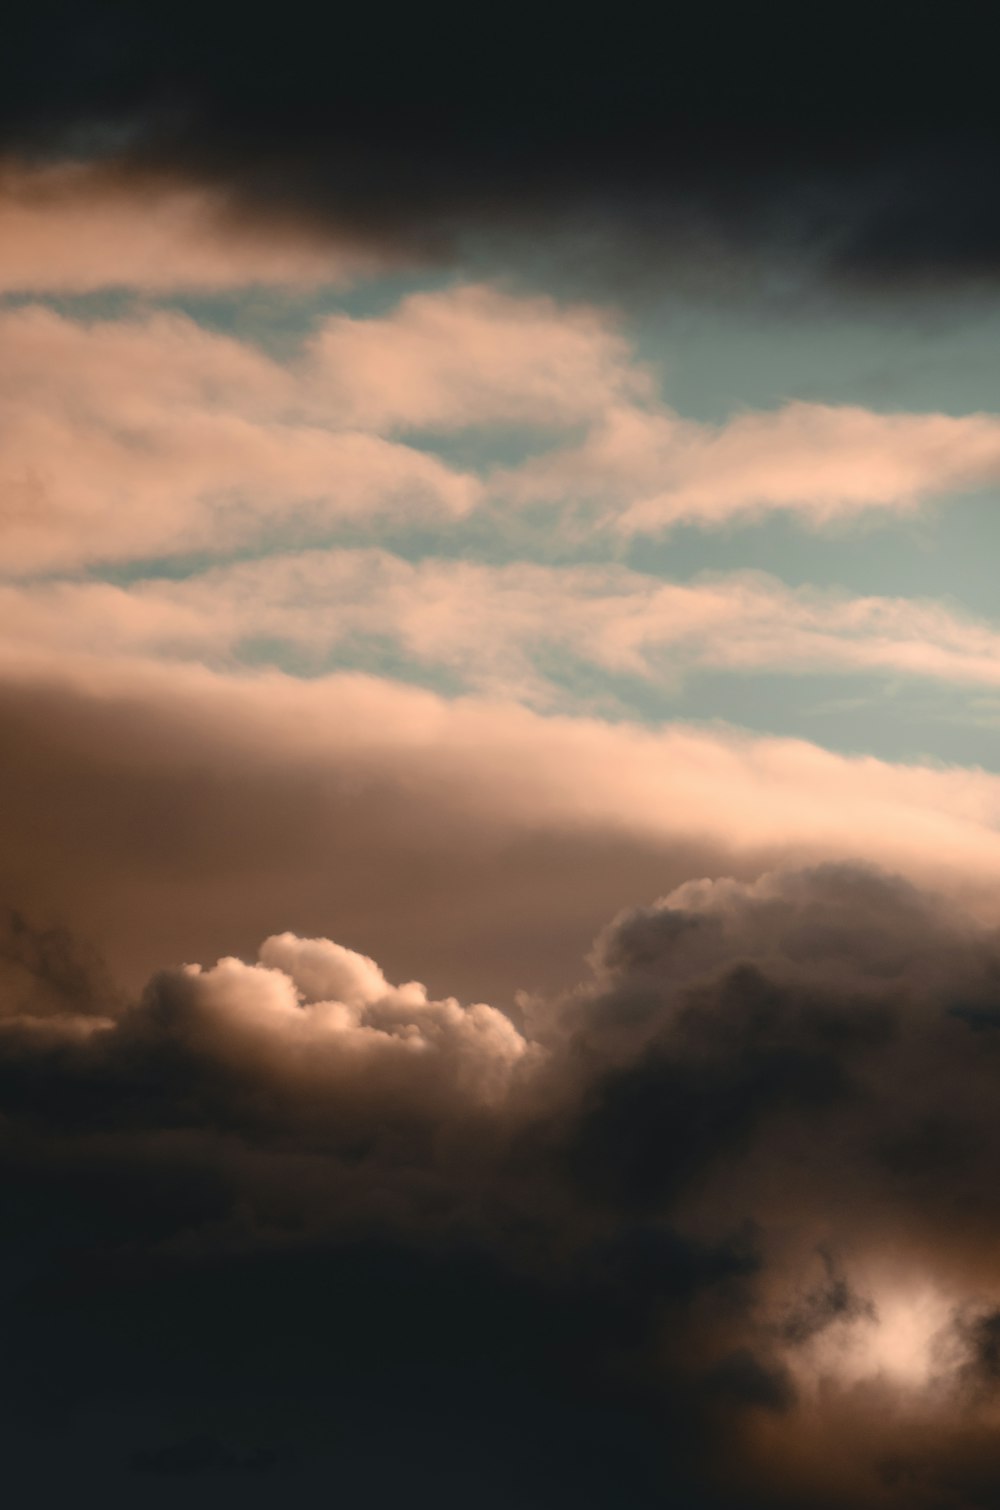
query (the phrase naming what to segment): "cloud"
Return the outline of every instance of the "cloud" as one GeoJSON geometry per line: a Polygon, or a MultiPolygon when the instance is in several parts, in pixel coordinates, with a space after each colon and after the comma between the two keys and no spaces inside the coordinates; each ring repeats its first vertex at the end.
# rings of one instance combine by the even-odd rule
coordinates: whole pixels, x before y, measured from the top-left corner
{"type": "Polygon", "coordinates": [[[327,940],[303,940],[288,932],[263,941],[259,964],[249,965],[230,957],[206,971],[189,965],[177,979],[161,981],[150,1010],[158,1031],[177,1033],[201,1052],[235,1070],[261,1063],[270,1079],[283,1082],[299,1116],[306,1096],[316,1097],[316,1115],[341,1117],[352,1103],[359,1079],[364,1083],[364,1100],[381,1102],[381,1113],[369,1106],[369,1114],[386,1117],[421,1108],[423,1100],[443,1094],[470,1106],[501,1103],[527,1046],[508,1018],[484,1003],[462,1008],[454,998],[432,1002],[420,982],[391,986],[372,960],[327,940]]]}
{"type": "Polygon", "coordinates": [[[301,350],[283,361],[175,313],[81,322],[33,304],[0,313],[6,359],[0,393],[5,442],[1,472],[6,574],[75,569],[85,563],[233,551],[251,545],[299,547],[378,519],[414,526],[455,522],[481,508],[497,520],[518,508],[521,528],[530,530],[533,505],[555,508],[570,539],[580,520],[619,533],[656,532],[686,521],[712,527],[778,510],[820,527],[869,509],[910,511],[924,498],[988,484],[1000,467],[1000,432],[994,416],[882,415],[859,409],[793,403],[776,412],[739,415],[713,427],[680,418],[657,401],[650,372],[636,361],[608,318],[588,308],[514,296],[482,285],[461,285],[443,292],[410,296],[385,317],[362,320],[339,315],[318,321],[301,350]],[[457,467],[426,442],[449,431],[476,430],[509,441],[511,430],[549,435],[550,446],[509,467],[457,467]],[[416,432],[409,445],[394,432],[416,432]]]}
{"type": "Polygon", "coordinates": [[[775,266],[793,283],[830,275],[891,293],[901,284],[995,277],[999,225],[982,193],[998,143],[987,64],[962,26],[947,36],[920,18],[843,16],[817,52],[784,14],[731,17],[722,31],[710,17],[671,14],[654,30],[552,20],[542,28],[516,9],[493,28],[486,51],[452,5],[391,21],[362,14],[321,19],[294,7],[285,26],[234,27],[225,8],[211,18],[197,5],[146,6],[139,17],[56,3],[40,21],[23,9],[11,36],[19,67],[6,78],[1,135],[14,151],[89,151],[122,165],[139,179],[160,174],[221,190],[263,225],[285,218],[419,257],[455,258],[472,239],[528,262],[553,247],[570,273],[613,280],[620,289],[702,278],[728,289],[740,277],[757,293],[776,284],[775,266]]]}
{"type": "Polygon", "coordinates": [[[1000,461],[1000,430],[993,415],[881,414],[855,407],[792,402],[773,412],[738,415],[715,426],[686,421],[667,410],[611,406],[581,445],[533,458],[502,475],[497,482],[522,504],[563,499],[591,500],[605,509],[605,521],[626,534],[657,533],[686,522],[709,526],[783,511],[819,527],[876,507],[907,513],[924,497],[981,486],[995,479],[1000,461]]]}
{"type": "MultiPolygon", "coordinates": [[[[568,1498],[598,1506],[617,1468],[638,1506],[700,1494],[716,1505],[986,1506],[1000,1479],[995,1430],[995,1030],[969,1015],[993,1005],[1000,973],[1000,934],[952,901],[871,867],[843,862],[753,878],[689,881],[656,903],[631,907],[605,928],[577,987],[522,999],[519,1027],[502,1012],[390,984],[374,961],[328,939],[272,936],[258,960],[158,971],[134,1005],[114,1004],[88,1033],[0,1014],[0,1089],[6,1121],[1,1150],[19,1245],[46,1256],[11,1325],[3,1372],[62,1363],[68,1415],[103,1443],[95,1401],[143,1437],[146,1410],[169,1413],[179,1442],[216,1442],[210,1452],[131,1447],[132,1470],[197,1473],[249,1464],[259,1410],[285,1450],[275,1471],[314,1473],[310,1484],[350,1481],[366,1460],[365,1415],[381,1399],[376,1438],[408,1439],[414,1366],[457,1431],[480,1446],[514,1429],[516,1475],[546,1460],[568,1498]],[[86,1382],[76,1362],[99,1329],[105,1342],[86,1382]],[[579,1456],[567,1444],[584,1425],[598,1436],[579,1456]]],[[[470,1469],[407,1453],[410,1486],[460,1504],[470,1469]]],[[[34,1375],[17,1408],[29,1439],[50,1430],[34,1375]]],[[[371,1487],[385,1500],[392,1472],[371,1487]]]]}
{"type": "Polygon", "coordinates": [[[649,383],[606,318],[590,310],[471,285],[405,299],[387,317],[359,320],[337,315],[317,322],[301,351],[281,362],[249,343],[205,328],[186,316],[161,312],[122,319],[74,320],[37,304],[0,312],[0,333],[7,355],[0,396],[5,445],[2,475],[6,572],[73,568],[84,562],[235,549],[250,542],[306,543],[342,524],[387,517],[415,524],[460,518],[485,500],[484,482],[429,451],[388,438],[389,431],[520,426],[563,428],[599,411],[615,395],[645,392],[649,383]]]}
{"type": "Polygon", "coordinates": [[[115,971],[136,985],[163,960],[247,954],[274,931],[343,938],[401,979],[417,973],[437,1000],[448,994],[502,1003],[521,985],[558,985],[604,918],[639,896],[664,892],[691,873],[752,875],[771,862],[837,856],[844,848],[989,907],[1000,863],[1000,786],[991,773],[837,756],[803,741],[749,737],[730,730],[677,724],[658,729],[539,714],[497,700],[444,698],[356,674],[303,681],[273,673],[229,677],[200,668],[60,655],[52,660],[20,653],[2,667],[0,777],[19,800],[0,811],[0,892],[40,921],[64,923],[103,947],[115,971]]]}
{"type": "Polygon", "coordinates": [[[559,663],[574,668],[576,707],[580,707],[580,671],[606,678],[642,679],[667,690],[704,670],[875,674],[934,679],[971,688],[993,688],[1000,680],[1000,635],[991,625],[964,617],[935,602],[793,589],[763,574],[718,575],[675,584],[617,567],[547,567],[523,562],[499,567],[427,558],[415,564],[373,549],[304,552],[214,568],[179,581],[152,578],[128,584],[58,582],[0,587],[0,644],[16,649],[83,650],[102,655],[149,655],[231,668],[267,647],[271,658],[322,672],[331,662],[388,653],[427,671],[444,671],[464,689],[552,708],[568,701],[558,682],[559,663]]]}
{"type": "Polygon", "coordinates": [[[336,416],[304,419],[295,375],[254,348],[173,313],[120,321],[76,322],[36,306],[0,314],[0,332],[7,354],[0,394],[6,439],[2,469],[6,571],[16,572],[74,567],[83,562],[232,548],[282,530],[298,540],[324,534],[338,521],[396,513],[408,518],[462,515],[475,505],[481,488],[474,478],[419,450],[339,425],[336,416]]]}
{"type": "Polygon", "coordinates": [[[652,378],[638,363],[608,314],[586,305],[560,305],[550,298],[517,296],[488,285],[465,284],[447,291],[409,295],[388,316],[361,320],[339,314],[326,319],[309,344],[309,366],[320,394],[350,423],[379,430],[448,430],[479,425],[504,425],[568,427],[600,414],[616,401],[652,395],[652,378]]]}
{"type": "MultiPolygon", "coordinates": [[[[811,1489],[831,1504],[967,1503],[957,1482],[937,1479],[950,1452],[972,1467],[967,1435],[997,1409],[989,1393],[967,1394],[982,1367],[978,1343],[968,1344],[967,1315],[991,1316],[996,1303],[982,1225],[985,1170],[990,1162],[992,1051],[975,1031],[952,1033],[957,1003],[992,1002],[998,981],[997,929],[976,930],[961,912],[874,872],[843,865],[743,882],[690,883],[654,907],[633,909],[607,931],[595,956],[596,983],[566,1000],[564,1030],[584,1039],[594,1063],[612,1066],[586,1104],[578,1156],[581,1178],[623,1209],[683,1212],[682,1227],[705,1242],[745,1220],[752,1222],[763,1259],[751,1335],[726,1337],[734,1358],[755,1357],[791,1380],[784,1396],[748,1395],[765,1407],[761,1446],[749,1482],[768,1503],[801,1502],[811,1489]],[[831,1458],[834,1439],[851,1427],[858,1433],[849,1464],[831,1458]],[[888,1418],[878,1410],[879,1395],[896,1396],[888,1418]],[[884,1461],[899,1457],[899,1478],[886,1478],[884,1461]]],[[[984,1474],[996,1483],[996,1462],[984,1474]]]]}
{"type": "Polygon", "coordinates": [[[818,592],[747,574],[670,583],[612,566],[489,565],[464,557],[544,540],[545,559],[616,554],[633,536],[784,515],[818,528],[996,482],[997,416],[887,413],[799,402],[701,424],[674,412],[615,314],[517,292],[556,261],[558,288],[613,284],[625,304],[657,288],[793,301],[830,278],[883,296],[997,275],[1000,221],[982,192],[998,142],[985,46],[955,67],[948,48],[971,29],[938,25],[922,71],[919,22],[833,16],[819,51],[788,18],[663,13],[661,37],[622,18],[335,10],[322,17],[185,5],[108,8],[41,0],[7,19],[0,116],[0,424],[0,1089],[2,1490],[12,1504],[164,1505],[313,1503],[503,1510],[992,1510],[1000,1498],[997,1240],[1000,780],[993,772],[837,756],[802,741],[752,737],[721,725],[645,727],[561,714],[557,681],[611,683],[760,668],[921,675],[986,691],[996,683],[997,633],[942,604],[818,592]],[[148,306],[143,296],[319,289],[435,263],[472,278],[372,315],[321,312],[296,349],[277,353],[148,306]],[[433,678],[451,697],[328,666],[331,658],[433,678]],[[367,549],[379,525],[434,560],[367,549]]]}
{"type": "Polygon", "coordinates": [[[78,294],[111,288],[135,288],[150,292],[225,290],[253,285],[342,286],[380,269],[374,255],[346,245],[340,247],[285,227],[247,222],[221,194],[184,182],[140,182],[83,160],[28,167],[14,159],[0,165],[0,292],[78,294]]]}

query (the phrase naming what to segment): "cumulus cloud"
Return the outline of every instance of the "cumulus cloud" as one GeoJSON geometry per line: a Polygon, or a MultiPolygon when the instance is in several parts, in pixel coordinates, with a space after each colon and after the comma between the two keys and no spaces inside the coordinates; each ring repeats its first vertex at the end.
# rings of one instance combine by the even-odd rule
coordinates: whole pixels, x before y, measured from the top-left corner
{"type": "Polygon", "coordinates": [[[684,1231],[709,1244],[749,1223],[760,1260],[744,1315],[709,1325],[721,1357],[705,1376],[765,1423],[743,1435],[752,1467],[736,1470],[752,1503],[985,1505],[1000,1468],[984,1444],[996,1416],[987,1340],[998,1297],[989,1256],[988,1175],[993,1162],[996,995],[1000,971],[996,925],[975,926],[961,910],[875,871],[839,864],[755,880],[687,883],[657,905],[630,910],[605,932],[594,955],[595,980],[564,1000],[559,1025],[600,1067],[577,1130],[576,1167],[584,1184],[623,1211],[674,1212],[684,1231]],[[836,1445],[847,1431],[855,1446],[846,1460],[836,1445]]]}
{"type": "Polygon", "coordinates": [[[367,1100],[378,1085],[389,1113],[441,1091],[474,1104],[503,1101],[510,1075],[527,1048],[507,1017],[483,1003],[463,1009],[454,998],[431,1002],[422,983],[391,986],[373,960],[327,940],[303,940],[288,932],[263,941],[258,965],[227,957],[208,971],[189,965],[180,978],[162,984],[164,1019],[210,1052],[241,1063],[261,1063],[268,1075],[283,1079],[301,1105],[301,1092],[309,1089],[339,1113],[351,1102],[358,1080],[363,1080],[367,1100]]]}
{"type": "MultiPolygon", "coordinates": [[[[158,972],[134,1005],[108,1001],[104,1017],[73,1032],[70,1013],[31,1032],[31,1008],[0,1014],[4,1172],[16,1192],[30,1176],[44,1203],[16,1202],[17,1239],[47,1257],[3,1365],[17,1371],[29,1339],[44,1363],[65,1345],[58,1265],[74,1253],[90,1306],[72,1322],[80,1346],[100,1323],[114,1358],[138,1325],[147,1349],[129,1395],[167,1403],[181,1441],[205,1432],[204,1390],[230,1389],[232,1359],[214,1354],[217,1329],[249,1328],[254,1351],[237,1344],[239,1363],[291,1447],[322,1476],[332,1465],[310,1423],[335,1400],[355,1429],[370,1405],[359,1339],[375,1336],[385,1431],[404,1430],[405,1400],[394,1380],[429,1346],[440,1408],[481,1441],[483,1400],[468,1390],[484,1368],[493,1429],[507,1431],[522,1411],[517,1463],[598,1415],[606,1441],[562,1462],[563,1483],[582,1504],[605,1503],[598,1471],[618,1466],[639,1505],[698,1491],[719,1505],[986,1506],[1000,1479],[994,1334],[1000,1299],[994,1268],[995,1075],[1000,934],[950,901],[872,868],[843,862],[746,880],[688,881],[657,903],[628,909],[602,932],[583,980],[568,992],[522,997],[519,1026],[496,1007],[433,999],[416,983],[393,986],[373,960],[328,939],[272,935],[253,964],[234,959],[158,972]],[[99,1201],[108,1180],[130,1194],[128,1247],[121,1249],[122,1212],[99,1201]],[[281,1376],[284,1410],[271,1371],[290,1343],[300,1360],[297,1377],[281,1376]],[[168,1308],[172,1329],[160,1336],[137,1318],[149,1304],[168,1308]],[[525,1419],[522,1392],[540,1385],[552,1412],[525,1419]],[[354,1326],[338,1301],[326,1317],[320,1296],[349,1284],[354,1326]],[[111,1313],[101,1269],[114,1255],[121,1295],[111,1313]],[[621,1413],[634,1422],[629,1438],[615,1437],[621,1413]]],[[[220,1434],[242,1460],[248,1419],[240,1391],[220,1434]]],[[[114,1369],[97,1371],[106,1410],[124,1406],[114,1369]]],[[[91,1405],[70,1368],[68,1413],[86,1422],[91,1405]]],[[[34,1433],[34,1387],[20,1409],[34,1433]]],[[[166,1449],[135,1445],[132,1463],[166,1449]]],[[[338,1447],[349,1475],[358,1451],[338,1447]]]]}

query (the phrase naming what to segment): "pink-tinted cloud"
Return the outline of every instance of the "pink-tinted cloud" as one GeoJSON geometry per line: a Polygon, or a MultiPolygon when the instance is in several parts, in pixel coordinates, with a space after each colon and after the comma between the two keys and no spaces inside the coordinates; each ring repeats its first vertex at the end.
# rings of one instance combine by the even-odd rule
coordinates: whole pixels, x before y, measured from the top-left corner
{"type": "Polygon", "coordinates": [[[558,683],[544,668],[554,655],[604,673],[653,681],[666,690],[697,670],[871,673],[931,679],[987,689],[1000,686],[1000,631],[932,602],[792,589],[762,574],[731,574],[674,584],[616,567],[546,567],[524,563],[501,567],[426,559],[415,564],[378,550],[309,551],[217,568],[180,581],[150,579],[122,587],[106,583],[55,583],[0,587],[0,640],[10,647],[84,648],[103,655],[147,654],[231,665],[263,638],[321,670],[332,657],[378,641],[422,666],[446,670],[468,688],[551,707],[561,696],[558,683]]]}
{"type": "Polygon", "coordinates": [[[608,315],[588,306],[560,305],[550,298],[517,296],[487,285],[466,285],[441,292],[412,294],[385,317],[361,319],[338,315],[325,320],[309,346],[308,369],[320,399],[352,423],[378,430],[404,429],[451,430],[480,425],[569,426],[600,415],[617,402],[653,396],[652,376],[638,364],[608,315]]]}
{"type": "Polygon", "coordinates": [[[309,364],[317,388],[354,422],[376,428],[448,430],[475,425],[590,426],[586,438],[565,449],[550,450],[493,477],[498,493],[517,501],[597,505],[606,522],[627,533],[654,531],[692,520],[711,525],[773,511],[795,512],[818,526],[874,508],[906,511],[931,494],[979,486],[1000,474],[1000,425],[992,415],[880,414],[862,408],[792,402],[773,412],[738,414],[716,426],[684,419],[658,400],[652,371],[641,364],[606,312],[506,294],[490,287],[470,285],[437,293],[412,295],[383,319],[331,318],[310,343],[309,364]]]}
{"type": "Polygon", "coordinates": [[[0,811],[0,889],[34,915],[65,921],[109,949],[114,966],[145,974],[165,959],[243,954],[276,929],[339,939],[385,963],[399,979],[414,971],[432,987],[492,1001],[520,986],[562,978],[605,918],[641,896],[660,894],[691,875],[750,874],[777,861],[858,855],[992,904],[1000,865],[1000,779],[986,772],[841,757],[806,743],[680,725],[651,730],[589,719],[546,717],[497,701],[457,701],[353,675],[302,682],[275,674],[235,677],[141,661],[110,663],[63,654],[51,659],[22,653],[4,661],[0,697],[5,733],[0,758],[2,788],[19,796],[0,811]]]}
{"type": "Polygon", "coordinates": [[[496,485],[521,502],[581,500],[598,507],[605,521],[626,534],[655,533],[683,523],[715,525],[777,511],[791,513],[818,527],[874,508],[906,513],[926,497],[985,485],[1000,476],[1000,423],[993,415],[879,414],[860,408],[794,402],[774,412],[742,414],[715,426],[685,420],[668,410],[617,405],[608,409],[582,444],[535,458],[497,478],[496,485]]]}
{"type": "Polygon", "coordinates": [[[897,511],[938,492],[983,484],[1000,471],[1000,424],[991,416],[896,415],[798,404],[770,414],[743,415],[714,428],[681,419],[655,403],[649,379],[605,320],[591,312],[472,286],[410,298],[386,318],[364,321],[338,316],[321,323],[301,352],[284,361],[174,314],[82,323],[34,306],[0,313],[5,362],[0,380],[1,480],[6,572],[72,568],[84,562],[230,549],[262,541],[294,548],[328,536],[337,523],[390,516],[401,521],[454,520],[487,503],[496,511],[543,499],[570,522],[578,508],[615,530],[657,529],[685,519],[713,525],[770,510],[788,510],[818,525],[874,506],[897,511]],[[486,477],[452,465],[429,449],[404,444],[389,431],[513,426],[590,430],[587,438],[486,477]]]}
{"type": "Polygon", "coordinates": [[[0,314],[5,360],[0,383],[0,420],[4,441],[0,472],[5,571],[14,572],[75,566],[82,561],[229,548],[276,532],[300,540],[324,533],[338,520],[394,513],[405,518],[452,517],[468,512],[480,495],[477,480],[422,451],[344,426],[333,413],[325,423],[302,418],[298,381],[290,371],[243,342],[207,331],[177,315],[83,324],[34,307],[0,314]]]}
{"type": "Polygon", "coordinates": [[[342,285],[385,266],[387,260],[332,238],[314,238],[300,225],[293,228],[236,215],[221,195],[189,184],[117,175],[88,162],[70,162],[31,168],[9,162],[0,167],[0,292],[76,294],[112,287],[130,287],[152,292],[223,289],[251,285],[342,285]]]}
{"type": "Polygon", "coordinates": [[[509,1018],[484,1002],[463,1007],[454,997],[433,1002],[421,982],[391,986],[373,961],[327,939],[302,939],[288,933],[264,940],[258,964],[227,957],[208,970],[189,965],[185,970],[187,1038],[209,1055],[218,1055],[243,1070],[257,1064],[298,1093],[335,1096],[344,1108],[361,1087],[364,1101],[383,1100],[397,1113],[402,1102],[419,1108],[445,1099],[490,1105],[502,1101],[520,1061],[530,1057],[527,1044],[509,1018]]]}

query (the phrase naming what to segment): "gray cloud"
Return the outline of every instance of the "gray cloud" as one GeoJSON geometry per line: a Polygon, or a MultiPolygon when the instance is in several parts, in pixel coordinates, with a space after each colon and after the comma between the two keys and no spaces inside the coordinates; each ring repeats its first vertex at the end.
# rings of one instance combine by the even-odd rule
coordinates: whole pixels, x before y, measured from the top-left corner
{"type": "Polygon", "coordinates": [[[485,39],[453,5],[394,14],[287,12],[280,23],[220,6],[147,5],[140,11],[59,4],[20,9],[9,24],[11,66],[5,71],[0,139],[19,152],[72,151],[102,155],[127,174],[211,185],[224,191],[236,222],[269,228],[289,220],[313,237],[327,229],[426,259],[454,258],[471,237],[537,258],[539,238],[557,246],[568,269],[613,278],[621,285],[707,274],[720,287],[747,276],[759,288],[776,266],[794,283],[805,265],[887,292],[899,283],[995,278],[1000,234],[985,190],[999,140],[988,66],[975,24],[940,25],[931,13],[839,13],[826,24],[821,48],[784,9],[727,14],[671,11],[646,24],[552,14],[544,25],[514,9],[492,23],[485,39]]]}
{"type": "MultiPolygon", "coordinates": [[[[695,882],[619,917],[599,939],[587,977],[569,993],[525,999],[519,1027],[500,1012],[392,985],[373,962],[328,942],[275,937],[261,949],[262,962],[158,973],[137,1003],[71,1013],[8,1004],[0,1029],[3,1158],[18,1253],[33,1255],[5,1372],[34,1378],[17,1407],[33,1433],[53,1430],[41,1377],[62,1366],[69,1420],[126,1409],[154,1411],[180,1414],[178,1441],[225,1441],[226,1464],[246,1462],[247,1390],[259,1391],[289,1457],[280,1471],[333,1483],[360,1470],[357,1444],[337,1470],[315,1432],[329,1413],[375,1442],[406,1434],[412,1369],[469,1441],[518,1434],[510,1466],[548,1503],[528,1460],[562,1464],[561,1498],[597,1506],[616,1463],[638,1503],[824,1505],[988,1506],[1000,1480],[992,1432],[996,1398],[996,1081],[1000,1044],[973,1014],[994,1009],[1000,977],[1000,936],[943,899],[866,866],[831,864],[744,881],[695,882]],[[566,1438],[590,1423],[599,1436],[570,1469],[566,1438]],[[105,1341],[88,1388],[76,1363],[95,1343],[97,1327],[105,1341]],[[551,1402],[543,1416],[523,1417],[524,1390],[551,1402]],[[380,1423],[360,1425],[381,1392],[380,1423]]],[[[446,1460],[422,1461],[415,1493],[453,1493],[462,1452],[428,1426],[446,1460]]],[[[50,975],[42,942],[20,948],[29,974],[50,975]]],[[[509,1483],[495,1503],[517,1502],[509,1483]]]]}
{"type": "Polygon", "coordinates": [[[990,908],[999,847],[990,816],[998,803],[995,777],[843,759],[797,742],[750,741],[722,730],[690,728],[647,732],[585,720],[542,719],[521,709],[472,701],[450,706],[426,693],[349,676],[299,684],[276,675],[229,679],[196,669],[26,660],[4,671],[0,693],[0,780],[18,799],[0,807],[0,897],[42,925],[64,924],[102,949],[115,976],[134,991],[163,963],[252,954],[263,937],[281,931],[337,938],[376,958],[393,979],[425,979],[432,993],[509,1004],[515,990],[561,988],[606,918],[639,897],[663,894],[691,875],[751,877],[774,865],[841,854],[846,824],[857,852],[963,897],[979,913],[990,908]]]}

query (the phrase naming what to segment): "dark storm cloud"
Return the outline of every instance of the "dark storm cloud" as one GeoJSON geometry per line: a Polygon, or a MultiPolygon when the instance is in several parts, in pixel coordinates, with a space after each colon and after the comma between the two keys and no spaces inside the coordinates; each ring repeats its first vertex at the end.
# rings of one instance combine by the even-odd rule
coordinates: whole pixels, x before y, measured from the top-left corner
{"type": "Polygon", "coordinates": [[[525,1001],[523,1031],[486,1007],[466,1008],[388,983],[372,962],[337,946],[280,936],[262,948],[263,964],[159,973],[134,1005],[111,1002],[97,1018],[85,986],[80,1015],[47,1009],[48,947],[20,923],[19,968],[44,986],[36,1011],[30,991],[6,998],[0,1028],[0,1092],[9,1310],[0,1383],[18,1440],[7,1473],[53,1494],[60,1469],[38,1459],[41,1442],[86,1457],[110,1504],[128,1503],[136,1483],[183,1478],[198,1505],[232,1481],[252,1504],[256,1480],[366,1501],[551,1507],[572,1505],[988,1507],[1000,1488],[995,1432],[998,1294],[992,1257],[1000,1230],[995,1184],[1000,1043],[953,1009],[986,1010],[998,999],[1000,937],[939,899],[868,868],[831,865],[744,882],[695,883],[618,919],[599,941],[587,979],[566,996],[525,1001]]]}
{"type": "Polygon", "coordinates": [[[270,1473],[281,1463],[281,1455],[273,1449],[259,1448],[244,1455],[231,1449],[216,1437],[200,1436],[173,1442],[158,1448],[139,1449],[134,1455],[130,1465],[137,1473],[165,1477],[183,1477],[206,1474],[270,1473]]]}
{"type": "Polygon", "coordinates": [[[572,263],[595,262],[607,272],[707,267],[726,277],[749,253],[874,282],[992,276],[1000,265],[1000,221],[990,192],[1000,141],[989,45],[980,32],[982,14],[917,6],[803,11],[801,7],[668,7],[648,16],[604,10],[436,7],[260,7],[57,3],[23,8],[7,27],[0,126],[10,150],[97,153],[135,173],[179,175],[219,186],[249,222],[286,217],[320,234],[327,227],[419,255],[451,257],[468,234],[551,231],[572,263]]]}
{"type": "Polygon", "coordinates": [[[39,929],[30,925],[21,915],[13,911],[0,916],[0,986],[7,1014],[19,1013],[37,1020],[65,1015],[80,1016],[101,1015],[119,998],[99,956],[92,950],[85,950],[64,928],[39,929]]]}

